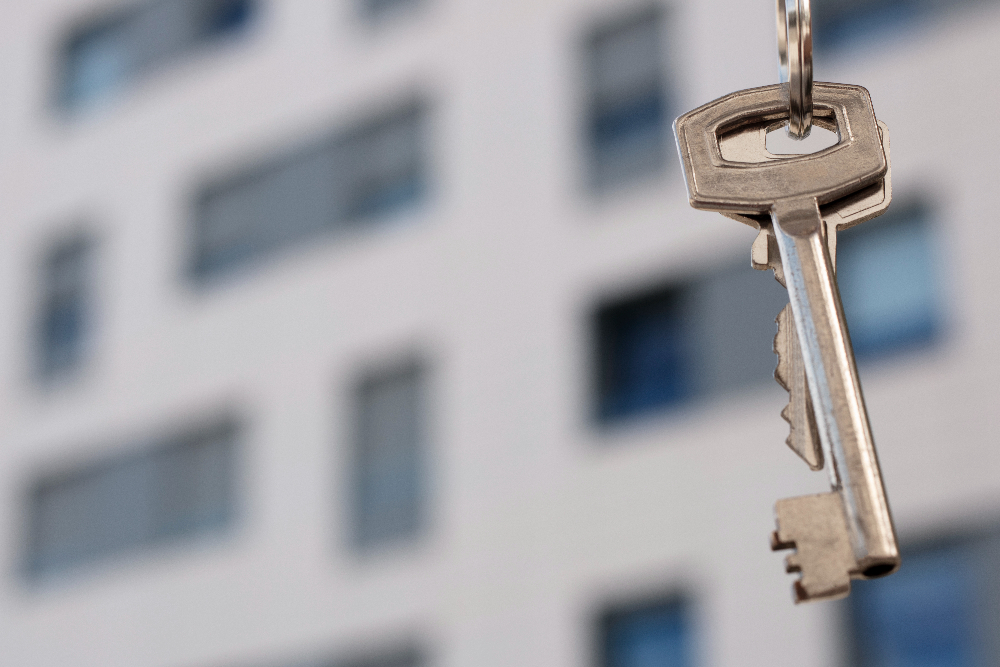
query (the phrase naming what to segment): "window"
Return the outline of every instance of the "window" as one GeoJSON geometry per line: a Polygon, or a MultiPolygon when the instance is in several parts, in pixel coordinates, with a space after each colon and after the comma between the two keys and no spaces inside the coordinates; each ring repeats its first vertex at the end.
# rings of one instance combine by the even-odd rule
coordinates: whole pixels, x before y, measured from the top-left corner
{"type": "Polygon", "coordinates": [[[128,84],[199,46],[240,31],[248,25],[255,9],[253,0],[154,0],[133,4],[99,16],[75,28],[64,38],[59,57],[58,102],[67,109],[88,106],[117,92],[128,84]]]}
{"type": "Polygon", "coordinates": [[[863,41],[905,25],[917,18],[922,5],[928,5],[928,0],[835,0],[834,2],[816,3],[816,7],[812,9],[814,43],[817,49],[833,48],[853,42],[863,41]]]}
{"type": "Polygon", "coordinates": [[[422,4],[426,0],[358,0],[361,6],[361,10],[364,15],[373,20],[379,21],[396,15],[408,12],[418,5],[422,4]]]}
{"type": "Polygon", "coordinates": [[[356,414],[355,441],[353,461],[353,525],[355,542],[360,549],[374,548],[388,544],[411,541],[418,536],[425,521],[425,447],[426,433],[425,372],[419,364],[413,363],[396,369],[364,378],[357,387],[355,398],[356,414]]]}
{"type": "Polygon", "coordinates": [[[74,235],[55,244],[44,257],[41,269],[41,301],[36,329],[37,363],[41,378],[48,380],[67,374],[80,365],[86,353],[93,323],[92,293],[93,249],[91,240],[83,235],[74,235]]]}
{"type": "Polygon", "coordinates": [[[590,158],[591,185],[599,190],[659,171],[665,166],[668,153],[670,104],[665,87],[662,16],[659,10],[653,9],[601,27],[591,33],[586,41],[589,99],[586,114],[586,129],[590,158]]]}
{"type": "Polygon", "coordinates": [[[991,533],[946,540],[903,551],[903,564],[898,572],[883,579],[854,582],[851,596],[845,602],[852,646],[849,664],[856,667],[908,666],[931,667],[971,667],[1000,664],[1000,644],[997,640],[996,628],[1000,627],[1000,534],[991,533]]]}
{"type": "Polygon", "coordinates": [[[599,621],[600,667],[688,667],[693,664],[692,658],[690,621],[686,602],[678,599],[670,599],[628,608],[609,610],[599,621]]]}
{"type": "Polygon", "coordinates": [[[669,285],[600,305],[595,313],[597,416],[600,421],[608,422],[681,404],[695,397],[726,392],[770,379],[774,369],[773,340],[776,331],[774,319],[787,301],[787,294],[769,272],[759,272],[742,263],[694,279],[688,282],[669,285]]]}
{"type": "Polygon", "coordinates": [[[855,353],[859,358],[874,357],[927,344],[934,340],[941,328],[939,302],[935,265],[935,247],[929,213],[926,207],[916,202],[900,202],[881,217],[838,234],[837,261],[838,282],[855,353]]]}
{"type": "Polygon", "coordinates": [[[318,235],[342,233],[374,224],[418,203],[426,192],[426,167],[422,141],[424,118],[423,107],[417,104],[410,104],[269,162],[253,170],[204,189],[196,200],[193,270],[196,279],[216,275],[257,260],[290,245],[318,235]]]}
{"type": "Polygon", "coordinates": [[[606,307],[598,314],[599,358],[599,411],[602,418],[606,419],[648,410],[684,400],[693,392],[694,371],[691,367],[694,343],[686,333],[687,326],[683,288],[668,289],[627,302],[606,307]]]}
{"type": "Polygon", "coordinates": [[[814,44],[817,49],[835,49],[864,44],[876,45],[884,42],[887,36],[907,30],[913,26],[935,15],[942,15],[966,8],[973,9],[978,3],[974,0],[947,1],[943,0],[834,0],[813,3],[812,11],[814,44]]]}
{"type": "Polygon", "coordinates": [[[29,494],[27,567],[30,576],[39,577],[188,535],[219,532],[232,522],[234,510],[234,467],[236,428],[232,422],[225,421],[158,441],[140,451],[111,459],[102,460],[41,478],[34,483],[29,494]]]}

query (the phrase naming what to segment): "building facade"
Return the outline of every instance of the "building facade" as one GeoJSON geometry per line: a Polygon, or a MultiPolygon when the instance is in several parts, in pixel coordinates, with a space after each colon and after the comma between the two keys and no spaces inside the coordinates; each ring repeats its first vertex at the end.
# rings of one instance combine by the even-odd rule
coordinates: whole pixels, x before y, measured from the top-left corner
{"type": "Polygon", "coordinates": [[[905,561],[899,574],[857,585],[848,601],[795,606],[781,554],[768,550],[774,500],[827,489],[826,472],[813,473],[784,445],[786,393],[772,381],[774,319],[788,297],[771,275],[748,266],[753,229],[688,206],[670,125],[678,114],[734,90],[776,82],[773,8],[768,3],[565,0],[37,0],[0,8],[0,199],[5,240],[0,254],[0,664],[21,667],[583,667],[991,665],[1000,660],[1000,451],[994,443],[1000,395],[998,228],[986,209],[991,177],[1000,169],[1000,130],[979,119],[998,95],[1000,3],[814,0],[817,79],[864,84],[891,133],[893,204],[883,217],[842,233],[838,243],[838,276],[905,561]]]}

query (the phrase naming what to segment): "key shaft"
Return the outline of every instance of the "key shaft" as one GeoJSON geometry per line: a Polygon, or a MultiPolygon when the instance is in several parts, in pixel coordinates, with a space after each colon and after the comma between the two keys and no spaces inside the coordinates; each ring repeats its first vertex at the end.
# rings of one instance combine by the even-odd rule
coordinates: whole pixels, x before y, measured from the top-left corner
{"type": "Polygon", "coordinates": [[[899,560],[892,523],[839,294],[824,236],[823,224],[816,198],[802,198],[775,202],[771,215],[802,353],[819,436],[829,467],[832,486],[841,493],[853,552],[861,573],[882,571],[896,568],[899,560]]]}

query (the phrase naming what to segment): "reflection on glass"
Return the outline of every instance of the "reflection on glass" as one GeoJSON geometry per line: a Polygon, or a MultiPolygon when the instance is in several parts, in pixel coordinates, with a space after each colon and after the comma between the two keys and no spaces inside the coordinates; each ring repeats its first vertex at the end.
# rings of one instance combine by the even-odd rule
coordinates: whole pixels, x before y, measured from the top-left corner
{"type": "Polygon", "coordinates": [[[425,373],[419,364],[409,364],[403,367],[365,378],[357,388],[355,399],[357,421],[353,457],[353,524],[355,544],[364,550],[411,540],[418,536],[425,520],[425,478],[424,463],[426,430],[425,373]]]}
{"type": "Polygon", "coordinates": [[[860,358],[879,356],[931,343],[942,329],[933,234],[928,210],[923,204],[900,202],[881,217],[840,233],[837,248],[837,274],[841,295],[855,353],[860,358]]]}
{"type": "Polygon", "coordinates": [[[64,40],[59,57],[60,78],[57,99],[66,108],[92,106],[98,101],[108,99],[134,79],[169,62],[179,56],[215,39],[242,30],[250,21],[256,4],[251,0],[154,0],[114,9],[76,27],[64,40]]]}

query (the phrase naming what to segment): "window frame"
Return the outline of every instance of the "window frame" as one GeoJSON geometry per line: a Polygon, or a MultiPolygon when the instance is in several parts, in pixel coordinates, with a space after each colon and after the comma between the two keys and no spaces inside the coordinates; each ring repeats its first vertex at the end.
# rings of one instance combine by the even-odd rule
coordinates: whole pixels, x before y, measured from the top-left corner
{"type": "MultiPolygon", "coordinates": [[[[21,574],[26,582],[36,585],[62,580],[100,569],[115,561],[130,560],[148,551],[157,551],[218,536],[226,536],[234,530],[240,519],[243,491],[240,487],[243,441],[245,433],[244,421],[233,411],[226,410],[214,417],[193,420],[185,427],[162,431],[157,435],[130,438],[113,449],[54,467],[34,471],[23,481],[22,506],[21,574]],[[61,556],[42,553],[41,518],[43,495],[64,485],[100,482],[103,475],[114,481],[115,473],[137,466],[163,465],[164,457],[191,452],[191,446],[198,448],[221,446],[226,465],[223,493],[224,515],[221,521],[212,521],[178,530],[179,524],[171,524],[167,504],[154,507],[152,531],[140,539],[117,544],[101,544],[83,553],[61,556]]],[[[160,477],[170,470],[160,469],[160,477]]]]}

